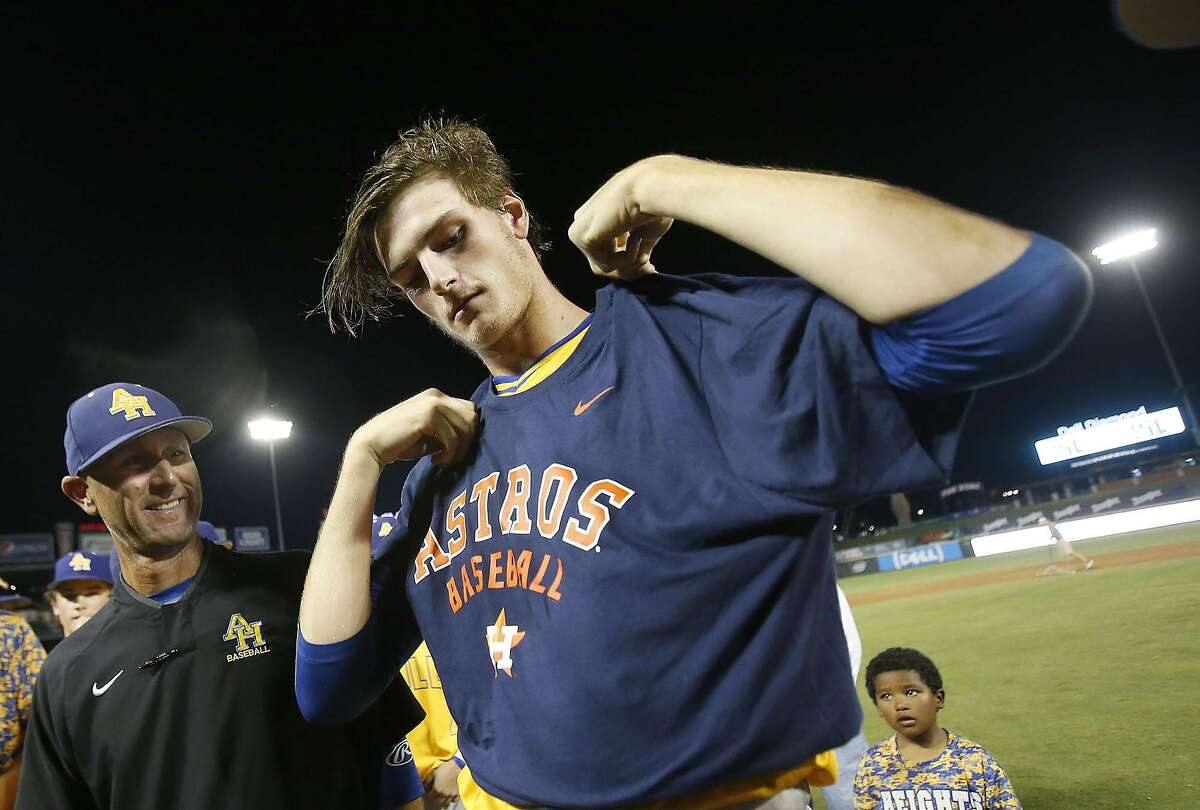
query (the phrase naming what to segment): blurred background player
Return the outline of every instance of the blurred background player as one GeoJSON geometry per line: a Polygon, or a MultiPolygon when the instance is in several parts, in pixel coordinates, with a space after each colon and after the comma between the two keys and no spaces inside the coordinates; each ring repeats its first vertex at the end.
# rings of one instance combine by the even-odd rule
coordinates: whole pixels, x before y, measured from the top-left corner
{"type": "MultiPolygon", "coordinates": [[[[7,610],[0,610],[0,810],[12,810],[16,799],[21,762],[22,748],[30,715],[34,685],[46,656],[45,650],[33,630],[22,616],[7,610]]],[[[13,590],[7,581],[0,579],[0,592],[7,594],[13,590]]]]}
{"type": "Polygon", "coordinates": [[[1094,560],[1086,557],[1074,550],[1072,543],[1063,536],[1053,520],[1047,517],[1043,517],[1038,520],[1039,525],[1046,526],[1054,542],[1051,553],[1057,557],[1057,562],[1051,562],[1038,576],[1058,574],[1072,574],[1079,570],[1090,570],[1094,564],[1094,560]],[[1071,562],[1077,562],[1081,568],[1074,567],[1071,562]]]}
{"type": "Polygon", "coordinates": [[[930,808],[959,808],[963,810],[1021,810],[1006,773],[985,748],[942,728],[937,718],[946,701],[940,672],[929,658],[914,649],[894,647],[882,651],[868,663],[864,685],[879,714],[897,733],[867,750],[859,766],[854,785],[855,810],[886,810],[930,808]]]}
{"type": "Polygon", "coordinates": [[[53,581],[48,584],[45,597],[53,614],[62,626],[64,638],[69,636],[95,615],[110,602],[113,586],[109,556],[81,550],[62,555],[56,562],[53,581]]]}
{"type": "Polygon", "coordinates": [[[229,550],[233,550],[233,542],[228,539],[222,539],[214,525],[208,521],[200,520],[197,523],[197,533],[200,538],[224,547],[229,550]]]}
{"type": "Polygon", "coordinates": [[[416,766],[425,789],[424,806],[427,810],[442,808],[461,810],[462,804],[459,796],[458,779],[463,766],[457,750],[457,727],[446,704],[441,682],[431,655],[423,641],[401,670],[401,675],[425,711],[425,719],[407,735],[416,766]]]}

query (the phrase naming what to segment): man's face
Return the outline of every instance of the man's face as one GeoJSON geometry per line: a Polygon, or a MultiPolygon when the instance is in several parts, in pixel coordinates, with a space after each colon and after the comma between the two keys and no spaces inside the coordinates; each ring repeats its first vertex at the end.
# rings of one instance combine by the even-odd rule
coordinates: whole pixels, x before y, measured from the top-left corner
{"type": "Polygon", "coordinates": [[[377,227],[378,244],[392,283],[403,290],[411,303],[442,331],[475,353],[485,352],[523,323],[528,317],[538,283],[545,277],[527,240],[528,218],[522,202],[515,197],[505,197],[505,213],[476,207],[464,198],[453,180],[430,175],[412,183],[389,203],[377,227]]]}
{"type": "Polygon", "coordinates": [[[881,717],[894,729],[902,735],[911,739],[919,738],[936,724],[938,711],[944,706],[944,691],[932,691],[915,670],[881,672],[875,679],[875,705],[881,717]]]}
{"type": "Polygon", "coordinates": [[[69,636],[92,617],[110,601],[112,590],[112,585],[102,580],[80,579],[60,583],[50,594],[50,606],[53,613],[62,625],[65,636],[69,636]]]}
{"type": "Polygon", "coordinates": [[[84,477],[87,487],[87,496],[118,542],[139,554],[157,559],[171,557],[196,536],[196,524],[202,507],[202,489],[199,474],[191,455],[189,442],[183,432],[167,427],[136,438],[109,453],[89,468],[84,477]]]}

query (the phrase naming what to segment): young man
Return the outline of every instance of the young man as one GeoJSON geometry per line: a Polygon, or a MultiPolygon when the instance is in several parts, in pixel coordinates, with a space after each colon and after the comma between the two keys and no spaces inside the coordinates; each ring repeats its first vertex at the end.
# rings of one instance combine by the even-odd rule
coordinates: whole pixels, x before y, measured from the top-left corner
{"type": "Polygon", "coordinates": [[[113,581],[110,569],[110,561],[107,556],[80,550],[63,555],[56,561],[54,579],[47,587],[45,597],[53,614],[62,626],[64,637],[68,637],[109,603],[113,588],[113,581]]]}
{"type": "Polygon", "coordinates": [[[866,688],[880,715],[897,733],[867,751],[859,765],[855,781],[855,810],[916,810],[927,807],[960,810],[1021,810],[1006,773],[986,749],[941,727],[937,718],[946,701],[941,676],[931,660],[916,650],[905,648],[888,648],[867,664],[866,688]]]}
{"type": "Polygon", "coordinates": [[[307,553],[241,555],[200,539],[196,530],[204,493],[190,447],[212,428],[207,419],[183,415],[175,404],[154,389],[114,382],[81,397],[68,409],[65,442],[68,475],[61,482],[62,491],[88,515],[101,517],[111,532],[120,569],[109,606],[65,639],[48,659],[38,681],[17,806],[22,810],[102,808],[204,810],[232,805],[260,810],[340,807],[377,810],[382,793],[381,775],[407,774],[408,790],[385,805],[391,810],[420,796],[420,786],[411,763],[389,755],[421,715],[402,683],[389,691],[373,711],[348,727],[318,728],[304,722],[293,697],[295,626],[307,553]]]}
{"type": "Polygon", "coordinates": [[[591,314],[560,295],[541,270],[531,216],[487,135],[469,124],[428,122],[402,136],[367,173],[350,212],[344,239],[327,274],[324,303],[332,323],[353,329],[383,314],[396,288],[439,329],[472,351],[492,374],[468,401],[427,390],[371,419],[352,435],[310,570],[302,603],[297,694],[310,717],[352,717],[424,637],[438,665],[467,766],[460,780],[468,808],[499,799],[521,806],[749,806],[798,783],[829,784],[836,770],[830,750],[852,738],[861,725],[835,593],[830,534],[833,509],[868,496],[915,488],[947,475],[968,388],[1028,371],[1056,351],[1082,317],[1090,281],[1079,259],[1053,242],[901,189],[853,178],[712,164],[668,154],[640,161],[611,178],[577,213],[569,234],[596,273],[617,281],[601,289],[591,314]],[[800,275],[796,279],[658,275],[651,251],[676,218],[722,235],[800,275]],[[424,456],[410,473],[388,549],[371,565],[371,518],[377,482],[388,463],[424,456]]]}

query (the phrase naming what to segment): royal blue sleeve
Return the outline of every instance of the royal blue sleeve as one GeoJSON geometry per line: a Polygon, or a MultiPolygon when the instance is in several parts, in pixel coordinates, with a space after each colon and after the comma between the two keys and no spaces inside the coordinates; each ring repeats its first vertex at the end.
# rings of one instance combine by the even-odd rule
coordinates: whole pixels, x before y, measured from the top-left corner
{"type": "Polygon", "coordinates": [[[1020,258],[992,278],[938,306],[884,326],[871,328],[870,340],[874,355],[888,382],[897,389],[922,395],[944,394],[996,383],[1032,371],[1050,360],[1074,334],[1086,314],[1091,295],[1091,278],[1085,264],[1062,244],[1036,234],[1020,258]]]}
{"type": "Polygon", "coordinates": [[[296,696],[300,711],[309,722],[321,725],[340,725],[356,718],[376,701],[398,671],[399,664],[389,670],[380,654],[378,624],[373,615],[358,633],[343,641],[331,644],[315,644],[307,641],[297,629],[296,696]]]}
{"type": "Polygon", "coordinates": [[[424,795],[424,787],[411,752],[406,741],[401,752],[389,751],[389,756],[385,757],[376,807],[380,810],[394,810],[424,795]]]}
{"type": "Polygon", "coordinates": [[[618,342],[632,346],[643,340],[669,340],[678,362],[694,374],[689,386],[662,392],[663,397],[702,396],[712,424],[700,427],[714,437],[728,466],[764,505],[803,515],[840,508],[869,497],[939,484],[948,477],[972,389],[1034,368],[1056,350],[1079,322],[1090,290],[1087,273],[1069,252],[1045,238],[1035,238],[1023,256],[995,279],[891,330],[891,355],[881,360],[874,329],[849,309],[800,278],[755,278],[714,274],[675,277],[658,274],[612,291],[618,342]],[[915,361],[896,348],[904,329],[919,333],[923,355],[915,361]],[[1009,295],[982,315],[984,297],[999,297],[1002,291],[1009,295]],[[1006,307],[1021,308],[1022,331],[1015,328],[1006,307]],[[977,324],[976,335],[963,325],[977,324]]]}
{"type": "Polygon", "coordinates": [[[402,510],[374,517],[372,529],[371,613],[366,624],[354,636],[332,644],[310,643],[297,628],[297,646],[295,691],[299,707],[307,720],[317,724],[342,724],[358,716],[375,702],[398,674],[400,668],[420,643],[421,635],[405,593],[406,574],[430,521],[431,489],[423,483],[431,479],[426,464],[414,469],[405,484],[402,510]]]}

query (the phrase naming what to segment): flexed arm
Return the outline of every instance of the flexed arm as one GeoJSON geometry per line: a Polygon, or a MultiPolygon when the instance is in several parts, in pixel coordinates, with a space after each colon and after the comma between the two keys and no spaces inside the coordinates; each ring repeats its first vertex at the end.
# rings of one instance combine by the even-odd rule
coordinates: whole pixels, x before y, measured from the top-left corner
{"type": "Polygon", "coordinates": [[[864,179],[799,171],[732,166],[673,155],[660,155],[637,162],[611,178],[577,212],[569,233],[597,274],[629,279],[654,270],[649,253],[676,218],[730,239],[814,284],[873,324],[884,324],[939,305],[993,277],[1019,257],[1031,243],[1031,234],[902,188],[864,179]]]}
{"type": "Polygon", "coordinates": [[[388,637],[373,618],[371,578],[372,509],[380,474],[389,463],[430,454],[435,465],[455,464],[469,452],[479,425],[475,404],[430,389],[380,414],[359,428],[348,443],[335,491],[309,567],[300,608],[295,694],[306,718],[316,722],[344,722],[369,705],[395,675],[402,657],[392,665],[392,651],[405,640],[388,637]]]}

